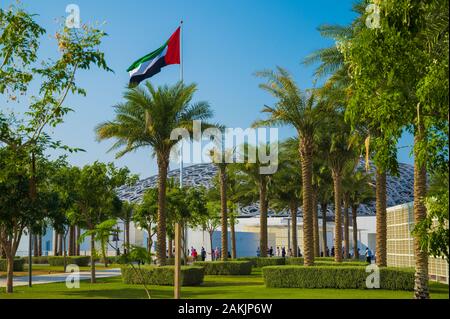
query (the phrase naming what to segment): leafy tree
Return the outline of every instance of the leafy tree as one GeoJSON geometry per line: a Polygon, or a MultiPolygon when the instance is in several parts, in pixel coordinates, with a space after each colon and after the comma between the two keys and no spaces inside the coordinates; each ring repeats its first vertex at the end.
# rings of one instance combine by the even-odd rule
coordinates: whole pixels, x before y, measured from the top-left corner
{"type": "Polygon", "coordinates": [[[81,235],[79,239],[81,241],[83,241],[90,236],[94,238],[94,240],[100,242],[101,254],[106,268],[108,265],[107,253],[109,238],[119,232],[117,225],[117,219],[109,219],[104,221],[97,225],[92,229],[88,230],[81,235]]]}
{"type": "Polygon", "coordinates": [[[212,116],[209,104],[205,102],[200,102],[196,104],[190,104],[196,89],[196,84],[186,85],[180,82],[173,86],[162,86],[158,88],[153,87],[150,82],[146,82],[145,86],[126,89],[124,96],[125,102],[115,106],[116,119],[105,122],[97,126],[96,131],[100,140],[114,138],[118,140],[110,150],[124,148],[117,153],[118,157],[142,147],[151,147],[157,159],[158,171],[158,207],[157,256],[159,264],[164,265],[166,253],[166,198],[167,176],[170,152],[178,141],[172,139],[172,130],[183,128],[192,133],[194,120],[206,120],[212,116]]]}
{"type": "Polygon", "coordinates": [[[449,184],[448,171],[442,175],[434,175],[431,184],[428,196],[426,199],[427,214],[426,218],[415,226],[413,233],[417,235],[421,238],[420,244],[423,250],[428,252],[432,256],[437,258],[442,257],[449,261],[449,230],[448,226],[449,216],[449,209],[448,205],[449,201],[449,184]]]}
{"type": "Polygon", "coordinates": [[[151,253],[151,248],[153,244],[153,237],[156,233],[156,229],[152,226],[157,223],[157,217],[158,189],[150,188],[146,190],[143,196],[142,203],[138,204],[132,218],[134,223],[139,227],[147,231],[148,237],[147,249],[149,254],[151,253]]]}

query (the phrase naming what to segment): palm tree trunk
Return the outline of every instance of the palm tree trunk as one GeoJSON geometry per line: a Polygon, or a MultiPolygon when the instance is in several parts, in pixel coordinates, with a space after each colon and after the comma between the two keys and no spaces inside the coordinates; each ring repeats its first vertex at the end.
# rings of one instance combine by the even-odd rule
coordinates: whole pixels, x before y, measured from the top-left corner
{"type": "Polygon", "coordinates": [[[341,187],[342,183],[341,178],[341,174],[333,171],[334,197],[335,201],[334,207],[335,211],[335,239],[334,243],[335,251],[335,262],[342,262],[342,229],[341,196],[341,187]]]}
{"type": "Polygon", "coordinates": [[[297,204],[295,200],[292,200],[290,204],[291,224],[291,234],[292,240],[291,238],[292,245],[292,249],[294,257],[298,257],[298,251],[297,230],[297,212],[298,208],[297,204]]]}
{"type": "Polygon", "coordinates": [[[235,228],[235,217],[233,216],[230,220],[230,227],[231,245],[231,257],[232,259],[236,259],[237,256],[236,251],[236,247],[235,228]]]}
{"type": "Polygon", "coordinates": [[[303,207],[303,236],[304,266],[312,266],[314,263],[314,250],[313,227],[312,192],[313,194],[312,185],[312,170],[313,172],[312,160],[313,140],[303,137],[300,143],[300,151],[302,174],[303,207]]]}
{"type": "Polygon", "coordinates": [[[95,239],[93,233],[91,236],[90,245],[91,253],[90,257],[91,269],[91,283],[95,283],[96,282],[95,267],[95,239]]]}
{"type": "Polygon", "coordinates": [[[58,234],[58,239],[59,237],[58,242],[59,242],[58,247],[58,256],[62,256],[63,254],[63,234],[59,233],[61,234],[58,234]]]}
{"type": "Polygon", "coordinates": [[[267,212],[268,208],[267,195],[267,181],[265,175],[260,175],[260,181],[259,185],[260,189],[260,196],[259,200],[260,208],[260,253],[261,257],[267,257],[268,244],[267,223],[267,212]]]}
{"type": "MultiPolygon", "coordinates": [[[[426,184],[426,167],[415,149],[414,166],[414,224],[417,224],[426,218],[426,209],[424,202],[427,193],[426,184]]],[[[414,240],[415,268],[415,275],[414,298],[417,299],[429,299],[428,278],[428,256],[427,252],[421,249],[420,242],[420,238],[416,236],[414,240]]],[[[415,132],[414,141],[416,146],[423,141],[423,131],[424,129],[423,124],[419,123],[419,127],[415,132]]]]}
{"type": "Polygon", "coordinates": [[[220,188],[221,210],[221,233],[222,255],[222,259],[223,261],[227,260],[228,256],[228,229],[227,206],[227,202],[226,185],[227,181],[226,172],[226,164],[220,164],[219,167],[220,188]]]}
{"type": "Polygon", "coordinates": [[[38,235],[38,256],[42,256],[42,235],[38,235]]]}
{"type": "Polygon", "coordinates": [[[327,203],[323,203],[321,204],[322,220],[322,246],[323,256],[326,257],[327,255],[327,217],[327,203]]]}
{"type": "Polygon", "coordinates": [[[386,208],[386,173],[381,171],[377,167],[376,176],[376,264],[380,267],[387,267],[387,252],[386,248],[387,242],[387,231],[386,208]]]}
{"type": "Polygon", "coordinates": [[[345,258],[349,258],[349,254],[350,250],[349,246],[350,242],[349,235],[349,201],[348,196],[346,193],[344,196],[344,256],[345,258]]]}
{"type": "Polygon", "coordinates": [[[166,261],[166,190],[167,176],[168,162],[167,158],[160,154],[157,155],[158,169],[158,209],[157,232],[157,260],[159,265],[165,265],[166,261]]]}
{"type": "Polygon", "coordinates": [[[352,204],[352,219],[353,239],[353,249],[354,253],[353,258],[355,259],[359,259],[358,245],[358,241],[357,230],[358,232],[357,225],[357,211],[358,205],[354,204],[353,206],[352,204]]]}
{"type": "Polygon", "coordinates": [[[80,256],[80,246],[79,239],[81,234],[81,230],[79,226],[76,226],[76,255],[79,256],[80,256]]]}
{"type": "Polygon", "coordinates": [[[54,231],[53,248],[53,255],[56,256],[58,255],[58,234],[54,228],[53,233],[54,231]]]}
{"type": "Polygon", "coordinates": [[[74,244],[73,239],[74,241],[73,234],[74,236],[73,226],[70,226],[69,229],[69,233],[68,250],[68,254],[69,256],[73,256],[73,248],[74,244]]]}
{"type": "Polygon", "coordinates": [[[313,197],[313,229],[314,235],[313,233],[314,243],[314,256],[316,257],[320,257],[320,245],[319,230],[318,211],[317,196],[315,192],[314,191],[312,199],[313,197]]]}

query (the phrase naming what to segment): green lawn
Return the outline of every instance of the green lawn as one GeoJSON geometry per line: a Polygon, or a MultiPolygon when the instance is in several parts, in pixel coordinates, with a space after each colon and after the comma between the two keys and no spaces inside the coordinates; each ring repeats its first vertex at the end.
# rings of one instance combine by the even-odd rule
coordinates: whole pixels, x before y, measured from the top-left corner
{"type": "MultiPolygon", "coordinates": [[[[32,269],[33,275],[41,275],[50,274],[63,273],[64,271],[63,266],[53,266],[38,264],[33,264],[32,269]]],[[[23,271],[14,271],[14,277],[23,276],[28,276],[28,265],[25,263],[23,271]]],[[[109,265],[106,269],[103,265],[97,264],[96,269],[100,271],[102,270],[114,268],[120,268],[120,265],[114,265],[116,264],[109,265]]],[[[90,266],[81,266],[79,271],[90,271],[90,266]]],[[[6,272],[0,272],[0,278],[6,278],[6,272]]]]}
{"type": "MultiPolygon", "coordinates": [[[[182,297],[189,299],[247,299],[258,298],[281,299],[285,298],[294,299],[328,299],[407,299],[412,298],[412,292],[406,291],[371,290],[351,290],[319,289],[265,288],[259,269],[255,269],[250,276],[205,276],[204,284],[197,287],[182,287],[182,297]]],[[[142,286],[123,284],[120,277],[113,278],[99,279],[97,284],[91,284],[86,281],[81,282],[81,289],[67,289],[64,283],[36,285],[32,288],[24,287],[16,287],[14,295],[6,295],[2,290],[0,298],[50,299],[95,298],[147,298],[142,286]]],[[[430,282],[431,298],[436,299],[449,299],[449,289],[447,285],[430,282]]],[[[157,286],[151,286],[151,292],[152,298],[173,298],[173,287],[157,286]]]]}

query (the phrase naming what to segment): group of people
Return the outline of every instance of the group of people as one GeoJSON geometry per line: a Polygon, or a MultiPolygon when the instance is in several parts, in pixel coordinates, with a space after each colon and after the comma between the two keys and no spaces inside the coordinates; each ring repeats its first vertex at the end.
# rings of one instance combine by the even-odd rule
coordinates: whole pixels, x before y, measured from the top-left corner
{"type": "MultiPolygon", "coordinates": [[[[292,257],[294,256],[292,248],[289,248],[287,252],[285,247],[276,247],[276,256],[279,257],[292,257]]],[[[330,257],[328,256],[334,257],[335,255],[335,248],[334,245],[331,249],[331,251],[327,246],[324,255],[324,251],[321,251],[321,257],[330,257]]],[[[365,254],[366,261],[371,264],[372,258],[372,253],[368,247],[366,247],[365,254]]],[[[272,257],[274,256],[274,252],[273,247],[270,247],[267,251],[267,256],[272,257]]],[[[256,253],[257,257],[261,257],[261,252],[260,247],[258,247],[256,253]]],[[[297,256],[302,258],[300,247],[298,247],[298,252],[297,256]]],[[[344,248],[342,248],[342,253],[344,258],[344,248]]],[[[350,252],[350,257],[352,257],[354,253],[350,252]]],[[[358,247],[358,256],[360,252],[359,248],[358,247]]]]}
{"type": "MultiPolygon", "coordinates": [[[[200,261],[205,261],[207,257],[207,252],[205,248],[201,246],[200,256],[198,253],[196,248],[192,247],[190,248],[192,249],[188,249],[188,255],[192,257],[193,261],[198,261],[200,257],[200,261]]],[[[211,256],[211,260],[220,260],[222,257],[222,253],[221,248],[217,247],[214,249],[212,249],[210,254],[211,256]]],[[[228,252],[228,258],[231,258],[231,254],[232,253],[228,252]]]]}
{"type": "MultiPolygon", "coordinates": [[[[291,248],[290,247],[287,251],[286,248],[284,246],[280,248],[280,247],[277,246],[276,249],[276,256],[279,257],[284,257],[288,256],[289,257],[293,257],[294,255],[293,249],[291,248]]],[[[272,246],[268,249],[267,250],[267,256],[272,257],[274,256],[274,250],[272,246]]],[[[257,257],[260,257],[261,255],[261,251],[259,246],[256,251],[257,257]]],[[[298,247],[297,255],[300,257],[302,257],[300,247],[298,247]]]]}

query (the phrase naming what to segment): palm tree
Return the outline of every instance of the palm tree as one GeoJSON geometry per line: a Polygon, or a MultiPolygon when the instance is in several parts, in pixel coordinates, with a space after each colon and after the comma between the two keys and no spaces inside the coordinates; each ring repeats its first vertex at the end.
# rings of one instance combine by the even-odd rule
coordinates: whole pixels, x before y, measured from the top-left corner
{"type": "Polygon", "coordinates": [[[197,88],[195,84],[186,85],[180,82],[172,86],[165,85],[155,88],[149,81],[142,87],[128,88],[124,95],[125,102],[114,106],[116,115],[115,120],[102,123],[96,127],[97,136],[99,140],[109,139],[113,138],[117,140],[110,150],[123,149],[116,154],[116,157],[120,157],[132,151],[145,147],[152,147],[154,156],[156,156],[158,169],[158,202],[157,257],[159,265],[164,265],[166,257],[166,186],[170,152],[178,141],[171,139],[171,134],[174,129],[179,128],[192,132],[194,120],[204,120],[212,117],[212,112],[208,102],[190,103],[197,88]]]}
{"type": "Polygon", "coordinates": [[[314,264],[313,237],[312,171],[314,143],[314,137],[316,129],[320,122],[321,116],[321,112],[316,102],[316,97],[314,93],[309,94],[309,96],[300,90],[288,72],[282,68],[278,67],[276,71],[265,71],[257,73],[258,76],[267,79],[267,83],[259,85],[262,89],[267,91],[275,97],[277,101],[274,107],[267,106],[261,111],[269,114],[269,119],[258,121],[258,125],[291,125],[296,129],[299,143],[298,148],[301,161],[303,201],[303,218],[304,240],[304,262],[305,266],[310,266],[314,264]]]}
{"type": "Polygon", "coordinates": [[[374,200],[375,196],[374,187],[372,180],[372,176],[358,167],[353,173],[350,178],[344,178],[343,182],[345,191],[348,195],[348,202],[351,207],[352,215],[353,241],[353,259],[359,259],[358,242],[358,238],[357,234],[358,230],[357,225],[357,213],[358,209],[361,204],[366,204],[374,200]]]}
{"type": "Polygon", "coordinates": [[[272,178],[272,173],[269,174],[262,171],[262,168],[266,166],[266,164],[262,163],[257,155],[253,161],[251,154],[259,154],[261,148],[266,148],[266,151],[270,146],[269,144],[256,146],[244,144],[239,151],[244,159],[244,163],[237,163],[234,168],[236,169],[247,177],[247,184],[253,184],[258,189],[260,217],[260,247],[261,257],[267,257],[268,243],[267,225],[268,207],[269,201],[268,188],[272,178]]]}
{"type": "Polygon", "coordinates": [[[298,168],[300,164],[297,155],[296,157],[297,151],[298,140],[293,137],[282,144],[280,148],[280,162],[283,164],[274,175],[273,178],[271,190],[271,206],[274,210],[279,211],[287,210],[290,212],[291,226],[291,247],[294,256],[298,258],[297,221],[297,214],[300,202],[301,202],[301,192],[299,188],[301,184],[301,174],[298,168]]]}
{"type": "MultiPolygon", "coordinates": [[[[335,262],[342,262],[342,180],[345,167],[349,161],[353,161],[357,155],[354,148],[351,147],[349,143],[350,137],[350,127],[345,123],[343,115],[339,110],[329,111],[329,117],[327,125],[321,128],[326,131],[329,137],[328,140],[323,140],[324,146],[328,143],[327,152],[327,160],[332,174],[334,199],[335,221],[335,262]]],[[[326,134],[321,135],[326,137],[326,134]]]]}

